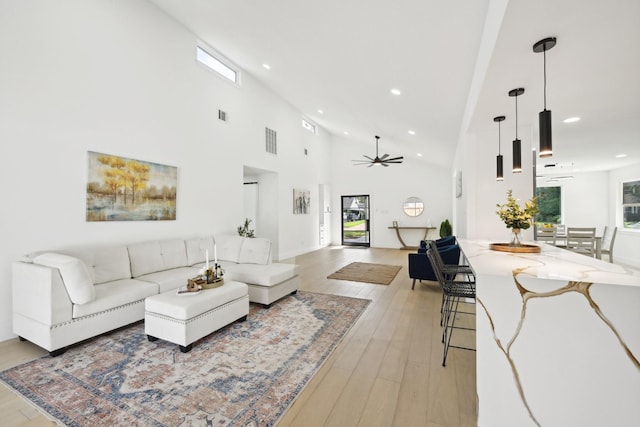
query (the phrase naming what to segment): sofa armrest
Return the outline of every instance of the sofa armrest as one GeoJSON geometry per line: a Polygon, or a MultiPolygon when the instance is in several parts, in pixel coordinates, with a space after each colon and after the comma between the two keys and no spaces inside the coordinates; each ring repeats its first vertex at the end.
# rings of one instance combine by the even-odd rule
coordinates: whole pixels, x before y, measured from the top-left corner
{"type": "Polygon", "coordinates": [[[13,303],[13,312],[47,325],[53,325],[72,320],[72,303],[69,297],[59,272],[56,268],[22,262],[14,262],[12,271],[13,303]]]}

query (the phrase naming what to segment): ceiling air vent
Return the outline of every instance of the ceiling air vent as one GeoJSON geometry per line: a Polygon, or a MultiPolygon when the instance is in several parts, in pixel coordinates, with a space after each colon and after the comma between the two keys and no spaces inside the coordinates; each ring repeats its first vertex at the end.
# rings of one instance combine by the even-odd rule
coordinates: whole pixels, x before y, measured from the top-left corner
{"type": "Polygon", "coordinates": [[[277,155],[277,132],[267,127],[265,129],[265,133],[266,151],[269,153],[277,155]]]}
{"type": "Polygon", "coordinates": [[[228,116],[226,112],[222,110],[219,109],[218,112],[218,119],[224,122],[227,122],[228,118],[228,116]]]}

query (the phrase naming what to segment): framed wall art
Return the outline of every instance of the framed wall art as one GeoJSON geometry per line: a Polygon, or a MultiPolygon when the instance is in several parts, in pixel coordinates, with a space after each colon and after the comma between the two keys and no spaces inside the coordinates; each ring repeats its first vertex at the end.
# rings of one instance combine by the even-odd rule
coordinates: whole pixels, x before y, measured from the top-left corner
{"type": "Polygon", "coordinates": [[[293,189],[293,214],[308,214],[310,211],[310,191],[301,189],[293,189]]]}
{"type": "Polygon", "coordinates": [[[177,178],[177,167],[89,151],[88,156],[88,176],[86,192],[86,221],[90,222],[99,221],[133,221],[176,220],[177,178]]]}

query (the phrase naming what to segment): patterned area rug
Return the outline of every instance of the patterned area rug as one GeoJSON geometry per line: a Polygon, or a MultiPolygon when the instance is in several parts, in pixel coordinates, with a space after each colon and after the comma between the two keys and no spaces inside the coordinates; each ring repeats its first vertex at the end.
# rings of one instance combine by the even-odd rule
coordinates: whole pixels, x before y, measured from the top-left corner
{"type": "Polygon", "coordinates": [[[389,285],[393,280],[402,267],[395,265],[375,264],[355,262],[342,268],[328,276],[327,278],[371,283],[385,285],[389,285]]]}
{"type": "Polygon", "coordinates": [[[367,307],[369,300],[305,292],[301,291],[274,304],[268,310],[252,303],[247,322],[234,323],[195,343],[192,352],[182,354],[176,345],[160,340],[153,342],[147,341],[142,322],[94,339],[72,348],[57,358],[46,357],[0,372],[0,380],[67,426],[273,426],[367,307]]]}

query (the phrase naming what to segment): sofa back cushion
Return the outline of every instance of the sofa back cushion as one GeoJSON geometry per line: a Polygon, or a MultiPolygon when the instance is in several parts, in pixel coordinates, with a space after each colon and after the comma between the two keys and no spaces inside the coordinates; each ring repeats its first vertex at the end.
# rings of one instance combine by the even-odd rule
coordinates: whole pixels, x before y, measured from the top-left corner
{"type": "Polygon", "coordinates": [[[81,259],[85,264],[92,276],[93,284],[99,284],[116,280],[127,279],[131,278],[130,260],[126,246],[112,247],[89,249],[66,251],[64,253],[81,259]]]}
{"type": "MultiPolygon", "coordinates": [[[[94,284],[89,271],[85,264],[79,258],[57,253],[43,253],[33,258],[33,263],[50,267],[57,268],[59,271],[70,299],[75,304],[85,304],[94,300],[96,295],[94,284]]],[[[33,295],[34,299],[39,296],[33,295]]]]}
{"type": "Polygon", "coordinates": [[[174,239],[161,241],[160,240],[161,254],[163,261],[164,270],[187,266],[187,256],[186,252],[185,241],[181,239],[174,239]]]}
{"type": "Polygon", "coordinates": [[[240,253],[244,238],[237,235],[219,235],[214,238],[215,244],[215,248],[218,260],[238,263],[239,261],[240,253]]]}
{"type": "Polygon", "coordinates": [[[185,241],[187,257],[187,264],[190,266],[205,262],[205,255],[208,251],[210,261],[214,259],[214,245],[212,237],[201,238],[189,239],[185,241]]]}
{"type": "Polygon", "coordinates": [[[164,241],[154,241],[131,244],[128,247],[132,276],[134,277],[178,267],[182,267],[187,265],[187,258],[184,240],[166,240],[164,241]]]}
{"type": "Polygon", "coordinates": [[[271,243],[269,239],[263,238],[245,238],[242,244],[239,257],[239,263],[258,264],[269,264],[271,259],[271,243]]]}

